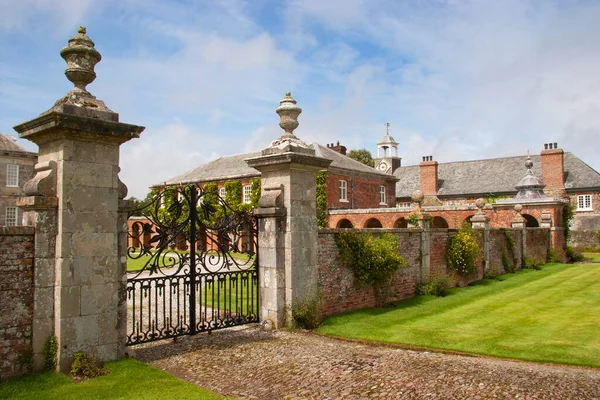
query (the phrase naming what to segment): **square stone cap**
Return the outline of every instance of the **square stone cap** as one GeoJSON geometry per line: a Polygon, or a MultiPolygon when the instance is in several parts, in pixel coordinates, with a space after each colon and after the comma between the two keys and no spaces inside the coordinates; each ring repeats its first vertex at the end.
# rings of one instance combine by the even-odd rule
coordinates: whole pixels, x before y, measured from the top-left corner
{"type": "Polygon", "coordinates": [[[250,158],[245,160],[248,165],[260,171],[262,169],[283,164],[291,164],[302,165],[308,167],[312,167],[317,170],[327,169],[327,167],[331,164],[332,160],[327,159],[308,154],[292,152],[286,152],[284,153],[280,153],[264,155],[258,156],[260,157],[250,158]]]}
{"type": "Polygon", "coordinates": [[[25,138],[39,145],[45,143],[64,138],[119,144],[123,143],[133,138],[138,138],[145,127],[117,122],[110,115],[110,113],[96,112],[94,113],[102,113],[107,118],[95,118],[85,115],[79,115],[76,113],[55,112],[46,113],[36,118],[13,127],[18,133],[20,138],[25,138]]]}

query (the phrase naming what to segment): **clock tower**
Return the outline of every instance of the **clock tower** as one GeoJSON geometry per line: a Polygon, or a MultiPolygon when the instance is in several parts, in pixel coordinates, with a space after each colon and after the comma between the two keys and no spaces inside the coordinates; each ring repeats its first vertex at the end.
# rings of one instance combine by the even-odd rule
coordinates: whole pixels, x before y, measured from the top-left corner
{"type": "Polygon", "coordinates": [[[386,123],[386,133],[382,139],[377,144],[377,158],[375,158],[375,168],[382,172],[393,174],[394,171],[401,166],[401,159],[398,155],[397,147],[398,143],[389,134],[390,123],[386,123]]]}

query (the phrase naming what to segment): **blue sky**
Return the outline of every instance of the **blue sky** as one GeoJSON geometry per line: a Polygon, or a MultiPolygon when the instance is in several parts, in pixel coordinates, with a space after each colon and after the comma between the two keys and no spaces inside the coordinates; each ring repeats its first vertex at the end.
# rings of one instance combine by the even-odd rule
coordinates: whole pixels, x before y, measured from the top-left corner
{"type": "MultiPolygon", "coordinates": [[[[97,79],[87,89],[119,114],[122,122],[147,126],[141,138],[121,146],[121,177],[134,197],[144,197],[148,187],[223,155],[260,150],[282,134],[274,109],[287,90],[303,109],[296,135],[308,142],[330,143],[339,141],[350,149],[366,148],[376,155],[376,143],[383,135],[388,121],[405,165],[418,163],[422,155],[432,155],[438,162],[538,153],[546,142],[556,142],[600,171],[600,72],[600,1],[337,0],[193,0],[171,1],[149,0],[0,0],[0,133],[15,134],[11,126],[34,117],[49,108],[72,87],[63,75],[65,64],[58,52],[83,24],[104,59],[96,66],[97,79]]],[[[21,140],[29,150],[36,146],[21,140]]]]}

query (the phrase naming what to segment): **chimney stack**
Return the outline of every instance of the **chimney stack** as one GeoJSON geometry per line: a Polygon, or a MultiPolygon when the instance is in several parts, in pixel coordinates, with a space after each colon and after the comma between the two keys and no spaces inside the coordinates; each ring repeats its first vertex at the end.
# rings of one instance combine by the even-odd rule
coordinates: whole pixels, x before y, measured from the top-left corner
{"type": "Polygon", "coordinates": [[[332,150],[337,152],[343,155],[346,155],[347,149],[345,146],[342,145],[341,146],[339,141],[338,140],[336,145],[335,146],[332,142],[330,146],[328,144],[328,147],[332,150]]]}
{"type": "Polygon", "coordinates": [[[423,160],[420,164],[420,189],[423,195],[428,196],[436,196],[438,189],[438,165],[437,161],[433,161],[433,156],[423,156],[422,159],[423,160]]]}
{"type": "Polygon", "coordinates": [[[564,178],[564,151],[558,147],[557,142],[552,143],[544,143],[544,149],[541,153],[542,167],[542,179],[546,186],[544,190],[547,196],[552,197],[561,198],[565,195],[564,178]]]}

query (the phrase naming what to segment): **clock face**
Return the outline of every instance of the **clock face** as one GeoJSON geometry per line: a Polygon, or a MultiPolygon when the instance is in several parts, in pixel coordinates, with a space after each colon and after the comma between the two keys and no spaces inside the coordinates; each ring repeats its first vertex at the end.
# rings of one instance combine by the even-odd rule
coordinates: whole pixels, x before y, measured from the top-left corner
{"type": "Polygon", "coordinates": [[[389,166],[386,161],[381,161],[378,167],[378,169],[382,171],[386,171],[389,167],[389,166]]]}

